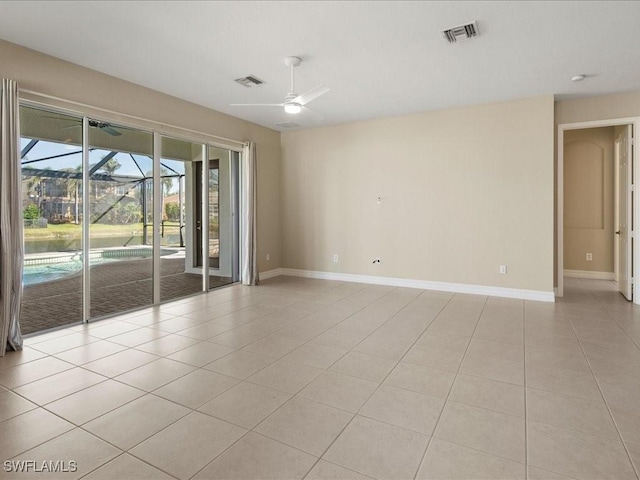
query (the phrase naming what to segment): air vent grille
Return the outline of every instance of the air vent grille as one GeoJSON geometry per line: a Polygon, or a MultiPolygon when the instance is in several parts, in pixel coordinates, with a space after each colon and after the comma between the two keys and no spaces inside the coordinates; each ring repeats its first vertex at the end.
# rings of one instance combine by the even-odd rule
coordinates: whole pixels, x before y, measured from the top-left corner
{"type": "Polygon", "coordinates": [[[300,127],[300,125],[294,122],[288,121],[286,122],[276,123],[277,128],[278,127],[287,129],[291,128],[295,128],[300,127]]]}
{"type": "Polygon", "coordinates": [[[450,43],[455,43],[459,41],[466,40],[479,35],[478,27],[475,21],[468,24],[462,25],[445,30],[441,32],[444,38],[450,43]]]}
{"type": "Polygon", "coordinates": [[[260,80],[260,79],[253,75],[248,75],[248,76],[236,79],[234,81],[246,87],[251,87],[260,85],[264,83],[264,81],[260,80]]]}

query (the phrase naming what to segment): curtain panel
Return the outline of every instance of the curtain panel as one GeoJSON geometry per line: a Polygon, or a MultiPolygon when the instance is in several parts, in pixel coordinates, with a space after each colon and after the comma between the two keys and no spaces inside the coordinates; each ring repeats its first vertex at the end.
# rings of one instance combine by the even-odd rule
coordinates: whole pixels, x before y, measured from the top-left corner
{"type": "Polygon", "coordinates": [[[243,255],[242,270],[242,283],[245,285],[258,285],[259,281],[257,258],[257,172],[256,147],[254,142],[249,142],[244,145],[242,160],[242,203],[243,207],[242,228],[243,255]]]}
{"type": "Polygon", "coordinates": [[[19,323],[20,308],[22,296],[23,244],[23,230],[21,196],[21,168],[19,156],[20,149],[19,126],[19,106],[17,81],[2,78],[2,87],[0,93],[0,330],[0,356],[4,356],[7,349],[18,350],[22,349],[22,339],[19,323]]]}

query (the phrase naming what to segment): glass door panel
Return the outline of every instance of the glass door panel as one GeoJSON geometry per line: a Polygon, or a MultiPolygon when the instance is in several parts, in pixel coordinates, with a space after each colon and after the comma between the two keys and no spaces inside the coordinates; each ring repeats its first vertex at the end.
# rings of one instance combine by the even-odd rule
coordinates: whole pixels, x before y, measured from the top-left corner
{"type": "Polygon", "coordinates": [[[219,175],[219,159],[214,159],[209,161],[208,195],[209,211],[208,209],[209,219],[209,246],[208,251],[210,268],[220,269],[220,237],[219,235],[220,219],[219,175]]]}
{"type": "Polygon", "coordinates": [[[203,275],[202,264],[198,265],[198,258],[201,258],[202,246],[201,210],[198,206],[202,200],[201,189],[198,185],[196,172],[201,171],[203,162],[203,145],[162,136],[161,141],[162,152],[161,159],[162,210],[161,230],[160,285],[160,298],[163,302],[193,294],[203,291],[203,275]]]}
{"type": "Polygon", "coordinates": [[[21,328],[23,335],[77,322],[82,321],[82,218],[83,214],[82,195],[82,118],[24,106],[20,106],[20,113],[22,184],[22,200],[25,250],[23,283],[24,292],[21,310],[21,328]]]}
{"type": "Polygon", "coordinates": [[[209,258],[209,288],[214,288],[232,283],[238,280],[238,276],[237,205],[237,168],[239,157],[237,152],[210,146],[208,150],[209,159],[208,186],[209,238],[208,252],[209,258]]]}
{"type": "Polygon", "coordinates": [[[89,205],[88,212],[89,218],[90,318],[100,317],[153,304],[153,137],[152,133],[89,119],[89,205]]]}

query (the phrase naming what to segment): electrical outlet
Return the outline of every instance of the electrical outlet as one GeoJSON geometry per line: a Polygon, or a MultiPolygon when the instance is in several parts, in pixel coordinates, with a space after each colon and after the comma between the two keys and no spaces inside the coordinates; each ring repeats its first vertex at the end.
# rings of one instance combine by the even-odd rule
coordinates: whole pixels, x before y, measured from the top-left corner
{"type": "Polygon", "coordinates": [[[587,252],[589,253],[586,253],[586,261],[591,261],[593,260],[593,256],[591,252],[587,252]]]}
{"type": "Polygon", "coordinates": [[[270,261],[270,254],[266,254],[266,261],[270,261]]]}
{"type": "Polygon", "coordinates": [[[507,266],[505,265],[500,265],[500,274],[507,274],[507,266]]]}
{"type": "Polygon", "coordinates": [[[339,259],[339,258],[338,254],[334,254],[333,257],[333,261],[334,263],[338,263],[339,259]]]}

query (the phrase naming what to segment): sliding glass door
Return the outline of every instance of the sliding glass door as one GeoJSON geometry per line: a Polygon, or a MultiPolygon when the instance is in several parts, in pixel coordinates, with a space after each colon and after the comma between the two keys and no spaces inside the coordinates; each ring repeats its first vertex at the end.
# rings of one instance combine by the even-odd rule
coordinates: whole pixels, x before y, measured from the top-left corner
{"type": "Polygon", "coordinates": [[[23,105],[21,109],[21,150],[25,255],[24,268],[24,294],[21,323],[24,334],[112,315],[195,294],[237,281],[239,277],[238,204],[238,152],[100,120],[23,105]]]}
{"type": "Polygon", "coordinates": [[[30,333],[76,322],[82,319],[83,300],[82,281],[83,216],[82,147],[83,129],[82,118],[23,106],[20,110],[22,185],[22,206],[25,251],[23,285],[24,291],[21,313],[21,327],[24,334],[30,333]]]}
{"type": "Polygon", "coordinates": [[[96,318],[153,304],[153,197],[153,133],[89,119],[89,155],[88,216],[89,232],[90,306],[89,317],[96,318]]]}
{"type": "Polygon", "coordinates": [[[208,156],[207,174],[203,182],[201,174],[196,177],[196,183],[208,191],[206,208],[206,212],[201,210],[198,214],[206,218],[209,226],[207,238],[207,247],[204,249],[198,244],[199,255],[197,265],[202,267],[205,254],[207,259],[209,275],[208,283],[210,289],[230,284],[239,280],[239,258],[238,192],[239,154],[233,151],[212,146],[208,146],[208,156]]]}
{"type": "Polygon", "coordinates": [[[197,246],[202,244],[203,233],[201,211],[198,207],[202,201],[202,195],[196,179],[203,168],[205,145],[189,142],[163,136],[161,140],[162,151],[161,162],[162,208],[161,230],[160,285],[160,298],[162,302],[202,292],[204,288],[202,268],[197,266],[197,259],[201,252],[197,246]]]}
{"type": "Polygon", "coordinates": [[[213,147],[209,147],[209,154],[209,256],[210,260],[209,277],[209,289],[239,281],[239,198],[238,194],[239,176],[239,164],[240,156],[238,152],[213,147]]]}

